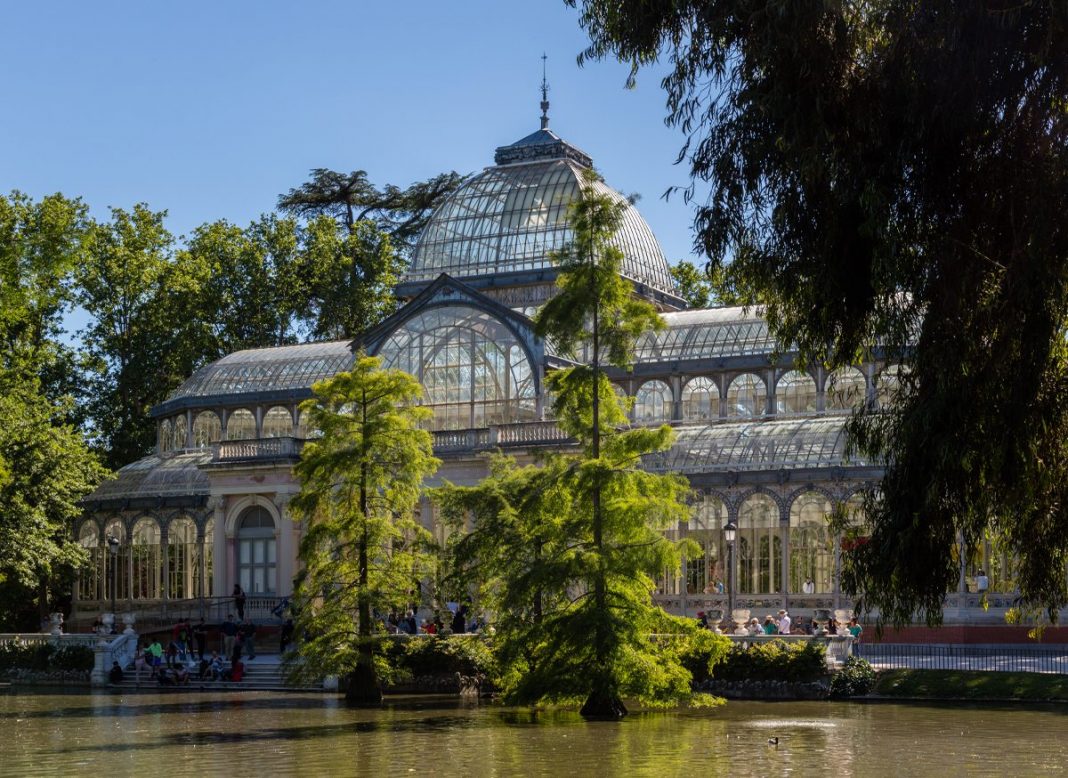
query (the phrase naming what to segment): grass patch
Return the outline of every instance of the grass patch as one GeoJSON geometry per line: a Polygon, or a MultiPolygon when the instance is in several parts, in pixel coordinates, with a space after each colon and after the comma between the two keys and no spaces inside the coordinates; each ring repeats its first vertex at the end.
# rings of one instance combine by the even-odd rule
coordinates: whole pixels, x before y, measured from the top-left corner
{"type": "Polygon", "coordinates": [[[873,694],[895,697],[978,700],[1014,700],[1031,701],[1068,700],[1068,676],[1047,674],[1018,672],[995,672],[899,669],[879,672],[873,694]]]}

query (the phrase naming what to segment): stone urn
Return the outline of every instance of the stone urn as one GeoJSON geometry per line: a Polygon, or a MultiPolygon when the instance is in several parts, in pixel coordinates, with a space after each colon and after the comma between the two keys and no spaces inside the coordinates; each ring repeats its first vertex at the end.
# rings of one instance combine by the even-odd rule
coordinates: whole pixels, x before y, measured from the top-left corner
{"type": "Polygon", "coordinates": [[[721,623],[725,612],[721,609],[709,609],[706,613],[706,618],[709,625],[716,634],[722,634],[721,623]]]}
{"type": "Polygon", "coordinates": [[[827,609],[815,609],[812,618],[817,627],[815,634],[822,637],[828,635],[826,626],[831,617],[831,612],[827,609]]]}
{"type": "Polygon", "coordinates": [[[853,611],[849,609],[836,609],[834,612],[835,618],[839,628],[838,635],[843,634],[841,630],[843,627],[847,626],[849,621],[853,615],[853,611]]]}
{"type": "Polygon", "coordinates": [[[61,612],[50,613],[50,634],[54,636],[59,636],[63,634],[63,628],[64,618],[61,612]]]}
{"type": "Polygon", "coordinates": [[[102,635],[108,635],[112,634],[115,621],[115,613],[102,613],[101,620],[102,624],[99,628],[99,633],[102,635]]]}
{"type": "Polygon", "coordinates": [[[135,614],[132,612],[127,612],[122,614],[122,621],[124,625],[123,634],[128,635],[136,634],[134,629],[135,619],[135,614]]]}
{"type": "Polygon", "coordinates": [[[740,634],[736,631],[740,628],[744,628],[747,635],[748,633],[747,625],[750,617],[750,609],[734,609],[731,614],[731,616],[733,623],[731,631],[731,634],[740,634]]]}

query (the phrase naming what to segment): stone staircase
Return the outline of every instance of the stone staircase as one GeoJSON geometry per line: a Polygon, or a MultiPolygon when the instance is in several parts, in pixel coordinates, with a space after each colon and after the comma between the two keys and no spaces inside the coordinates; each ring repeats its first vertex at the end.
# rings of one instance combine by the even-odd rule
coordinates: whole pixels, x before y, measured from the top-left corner
{"type": "Polygon", "coordinates": [[[245,674],[240,682],[200,680],[196,677],[196,671],[191,671],[188,685],[160,687],[155,680],[150,678],[147,671],[142,671],[141,686],[137,687],[136,674],[132,665],[124,669],[126,676],[121,684],[110,688],[123,691],[149,690],[178,691],[323,691],[322,687],[294,686],[287,684],[282,666],[277,655],[258,655],[256,659],[245,662],[245,674]]]}

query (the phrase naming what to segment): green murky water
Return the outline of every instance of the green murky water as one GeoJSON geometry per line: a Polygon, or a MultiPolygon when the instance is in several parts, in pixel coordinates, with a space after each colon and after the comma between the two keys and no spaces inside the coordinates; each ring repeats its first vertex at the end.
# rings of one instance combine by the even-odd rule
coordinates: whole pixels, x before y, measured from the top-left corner
{"type": "Polygon", "coordinates": [[[1068,772],[1068,711],[1063,707],[955,707],[934,705],[734,702],[705,712],[635,714],[619,723],[587,723],[572,713],[542,713],[438,699],[397,699],[374,711],[348,709],[334,697],[256,693],[193,693],[183,694],[0,694],[0,775],[276,776],[292,775],[591,776],[725,776],[806,775],[871,776],[1042,775],[1068,772]]]}

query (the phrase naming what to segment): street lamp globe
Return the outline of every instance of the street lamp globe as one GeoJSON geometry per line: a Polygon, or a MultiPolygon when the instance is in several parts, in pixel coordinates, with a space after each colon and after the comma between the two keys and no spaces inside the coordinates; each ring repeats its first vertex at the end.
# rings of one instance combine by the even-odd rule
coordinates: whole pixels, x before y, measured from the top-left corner
{"type": "Polygon", "coordinates": [[[723,527],[725,541],[729,544],[733,544],[736,540],[737,526],[734,521],[730,521],[723,527]]]}

